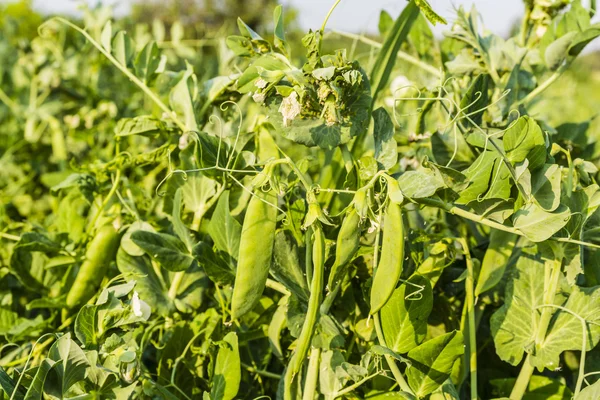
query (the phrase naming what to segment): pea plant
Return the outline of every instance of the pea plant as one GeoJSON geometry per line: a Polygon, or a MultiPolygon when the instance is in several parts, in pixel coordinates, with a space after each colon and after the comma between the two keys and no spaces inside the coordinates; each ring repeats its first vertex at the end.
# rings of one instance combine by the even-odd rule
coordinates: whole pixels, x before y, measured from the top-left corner
{"type": "Polygon", "coordinates": [[[591,22],[596,2],[527,0],[520,29],[508,40],[485,31],[476,9],[459,8],[442,41],[434,38],[429,24],[448,24],[425,0],[410,0],[396,19],[382,11],[379,23],[381,40],[325,28],[340,0],[335,1],[318,30],[308,32],[299,43],[287,37],[282,6],[275,7],[272,32],[263,36],[238,18],[236,34],[207,41],[186,40],[183,25],[126,28],[104,8],[86,11],[82,24],[56,16],[39,27],[39,36],[25,44],[10,35],[9,24],[3,27],[0,50],[7,62],[1,69],[0,241],[0,399],[9,399],[338,399],[596,399],[600,397],[600,251],[597,128],[593,119],[552,125],[544,115],[562,113],[550,102],[539,108],[547,89],[564,76],[587,45],[600,34],[600,25],[591,22]]]}

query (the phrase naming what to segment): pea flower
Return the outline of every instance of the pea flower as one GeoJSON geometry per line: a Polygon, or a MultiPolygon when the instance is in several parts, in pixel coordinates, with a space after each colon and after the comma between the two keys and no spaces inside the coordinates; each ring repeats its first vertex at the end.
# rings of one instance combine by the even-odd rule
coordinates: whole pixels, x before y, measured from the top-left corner
{"type": "Polygon", "coordinates": [[[296,92],[292,92],[290,95],[284,98],[278,110],[282,114],[283,118],[283,126],[290,126],[290,122],[296,118],[300,114],[301,110],[301,106],[298,100],[298,95],[296,92]]]}

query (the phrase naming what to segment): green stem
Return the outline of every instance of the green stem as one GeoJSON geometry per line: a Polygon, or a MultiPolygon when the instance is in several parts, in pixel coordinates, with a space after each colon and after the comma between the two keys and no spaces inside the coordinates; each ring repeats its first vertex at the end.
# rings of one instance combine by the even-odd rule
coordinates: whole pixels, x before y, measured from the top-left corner
{"type": "Polygon", "coordinates": [[[333,398],[335,399],[336,398],[341,397],[350,393],[371,379],[381,374],[380,372],[375,372],[377,373],[372,374],[353,384],[341,390],[334,394],[333,398]]]}
{"type": "MultiPolygon", "coordinates": [[[[394,358],[386,354],[385,358],[396,381],[400,387],[402,391],[409,393],[414,395],[414,393],[404,378],[396,363],[394,358]]],[[[379,317],[379,313],[375,313],[373,316],[377,337],[379,342],[382,346],[387,347],[384,336],[383,334],[379,317]]]]}
{"type": "Polygon", "coordinates": [[[476,326],[474,306],[474,268],[467,241],[462,237],[459,241],[463,249],[465,256],[467,268],[467,277],[465,281],[466,291],[466,307],[468,323],[468,352],[470,372],[470,383],[471,399],[475,400],[478,399],[477,386],[477,354],[476,331],[476,326]]]}
{"type": "Polygon", "coordinates": [[[0,232],[0,238],[6,239],[14,241],[19,241],[21,237],[14,235],[2,232],[0,232]]]}
{"type": "MultiPolygon", "coordinates": [[[[177,125],[179,129],[185,132],[188,130],[183,122],[178,119],[176,113],[166,106],[154,92],[146,85],[141,81],[115,58],[113,57],[111,53],[102,47],[90,34],[80,27],[61,17],[55,17],[47,22],[56,20],[74,29],[82,35],[99,51],[125,75],[135,84],[166,114],[170,117],[173,122],[177,125]]],[[[40,26],[41,31],[44,25],[40,26]]]]}
{"type": "Polygon", "coordinates": [[[266,282],[266,287],[274,290],[284,295],[290,295],[290,293],[285,286],[280,283],[269,278],[268,278],[266,282]]]}
{"type": "Polygon", "coordinates": [[[279,374],[273,373],[265,370],[261,370],[244,363],[241,363],[241,366],[245,368],[248,372],[268,378],[279,380],[283,377],[279,374]]]}
{"type": "Polygon", "coordinates": [[[179,287],[185,275],[185,271],[179,271],[174,274],[171,283],[168,293],[168,297],[173,300],[176,298],[179,287]]]}
{"type": "Polygon", "coordinates": [[[325,246],[324,238],[321,226],[318,222],[312,225],[313,235],[313,253],[312,257],[313,263],[313,276],[310,287],[310,294],[307,312],[300,334],[297,341],[297,346],[288,365],[284,379],[284,400],[292,400],[292,386],[294,378],[301,368],[309,348],[316,323],[318,318],[322,295],[323,285],[325,246]]]}
{"type": "MultiPolygon", "coordinates": [[[[438,208],[455,215],[490,227],[496,229],[526,237],[524,234],[517,229],[504,225],[468,211],[445,202],[439,199],[431,198],[422,198],[418,199],[412,199],[419,204],[438,208]]],[[[593,248],[600,249],[600,245],[568,238],[558,237],[553,237],[549,239],[551,240],[566,243],[570,243],[593,248]]]]}
{"type": "Polygon", "coordinates": [[[527,106],[533,99],[539,95],[549,87],[557,80],[561,77],[564,72],[568,69],[569,64],[565,64],[556,71],[545,81],[535,89],[528,94],[527,96],[520,100],[515,104],[518,106],[523,105],[527,106]]]}
{"type": "Polygon", "coordinates": [[[321,349],[312,347],[306,378],[303,394],[302,400],[313,400],[315,397],[317,387],[317,383],[319,374],[319,365],[320,361],[321,349]]]}
{"type": "MultiPolygon", "coordinates": [[[[438,78],[442,78],[443,74],[441,73],[439,69],[420,60],[401,50],[397,52],[397,57],[407,62],[416,66],[426,72],[438,78]]],[[[374,40],[368,38],[364,36],[337,30],[331,30],[331,32],[343,37],[346,37],[357,40],[376,48],[382,48],[383,44],[374,40]]]]}
{"type": "MultiPolygon", "coordinates": [[[[521,368],[519,375],[510,395],[510,400],[519,400],[523,397],[534,371],[534,368],[530,361],[530,355],[528,354],[521,368]]],[[[551,269],[551,276],[549,282],[545,285],[544,290],[543,303],[553,305],[558,286],[559,280],[561,274],[562,260],[548,260],[546,265],[549,265],[551,269]]],[[[544,341],[553,312],[550,307],[544,307],[539,322],[535,337],[535,346],[538,347],[544,341]]]]}
{"type": "Polygon", "coordinates": [[[327,22],[334,10],[341,1],[342,0],[336,0],[335,2],[330,9],[323,22],[320,30],[322,34],[324,32],[327,22]]]}

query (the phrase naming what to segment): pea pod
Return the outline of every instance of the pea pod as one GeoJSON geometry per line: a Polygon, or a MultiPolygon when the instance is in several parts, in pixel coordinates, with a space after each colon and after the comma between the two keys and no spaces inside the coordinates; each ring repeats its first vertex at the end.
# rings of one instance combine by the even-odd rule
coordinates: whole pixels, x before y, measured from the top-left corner
{"type": "Polygon", "coordinates": [[[274,191],[264,192],[259,189],[249,202],[243,224],[240,242],[238,262],[232,298],[232,319],[238,319],[251,310],[259,301],[265,287],[271,261],[275,236],[277,209],[269,204],[276,204],[277,197],[274,191]]]}
{"type": "Polygon", "coordinates": [[[287,368],[284,380],[284,400],[290,400],[293,398],[291,391],[293,379],[300,371],[309,349],[315,326],[317,322],[323,286],[323,275],[325,259],[325,239],[320,224],[317,223],[312,225],[313,233],[312,259],[313,267],[313,275],[310,290],[310,295],[307,312],[300,334],[297,341],[296,348],[287,368]]]}
{"type": "Polygon", "coordinates": [[[334,290],[334,289],[343,277],[347,265],[360,247],[360,225],[361,219],[354,207],[352,207],[344,219],[337,237],[336,246],[336,257],[329,276],[328,283],[329,290],[334,290]]]}
{"type": "Polygon", "coordinates": [[[85,260],[81,266],[74,282],[66,298],[66,303],[69,308],[73,308],[87,302],[98,290],[107,271],[111,261],[115,258],[119,242],[119,236],[117,230],[112,224],[108,224],[101,227],[96,234],[90,243],[86,251],[85,260]]]}
{"type": "Polygon", "coordinates": [[[373,284],[371,290],[371,308],[370,313],[374,314],[380,310],[386,303],[393,293],[402,272],[404,253],[404,235],[401,209],[400,205],[394,202],[390,201],[385,214],[382,246],[380,260],[373,279],[373,284]]]}

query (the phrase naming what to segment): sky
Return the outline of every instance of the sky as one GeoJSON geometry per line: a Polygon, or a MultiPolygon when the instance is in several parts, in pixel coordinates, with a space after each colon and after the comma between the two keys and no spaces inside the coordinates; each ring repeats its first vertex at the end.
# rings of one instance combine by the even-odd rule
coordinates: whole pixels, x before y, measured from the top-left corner
{"type": "MultiPolygon", "coordinates": [[[[434,9],[451,23],[455,14],[454,10],[461,5],[469,7],[474,3],[482,17],[485,27],[492,32],[506,37],[511,26],[522,15],[524,8],[522,0],[428,0],[434,9]]],[[[327,27],[356,33],[367,32],[376,32],[380,9],[385,9],[393,16],[397,16],[405,5],[406,0],[342,0],[329,20],[327,27]]],[[[299,22],[301,27],[306,29],[311,28],[318,29],[334,0],[281,0],[281,4],[292,6],[299,10],[299,22]]],[[[43,12],[60,13],[76,13],[80,1],[68,0],[33,0],[34,7],[43,12]]],[[[104,0],[102,3],[114,5],[117,13],[125,13],[128,8],[129,0],[104,0]]],[[[440,35],[449,27],[438,25],[435,29],[436,34],[440,35]]],[[[600,39],[594,45],[594,49],[600,49],[600,39]]],[[[91,4],[96,4],[98,0],[85,0],[91,4]]],[[[596,15],[595,21],[600,21],[600,15],[596,15]]],[[[6,2],[10,0],[0,0],[0,2],[6,2]]]]}

